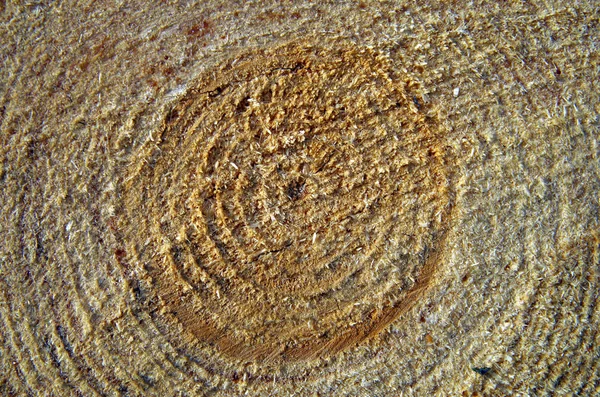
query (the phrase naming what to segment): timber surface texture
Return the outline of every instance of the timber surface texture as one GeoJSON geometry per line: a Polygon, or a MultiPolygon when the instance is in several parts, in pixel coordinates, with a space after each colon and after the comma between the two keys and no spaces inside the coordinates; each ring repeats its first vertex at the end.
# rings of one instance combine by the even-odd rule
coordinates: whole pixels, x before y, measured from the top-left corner
{"type": "Polygon", "coordinates": [[[1,0],[0,17],[0,396],[493,396],[600,395],[600,213],[600,5],[595,1],[498,4],[484,1],[348,2],[134,2],[20,3],[1,0]]]}

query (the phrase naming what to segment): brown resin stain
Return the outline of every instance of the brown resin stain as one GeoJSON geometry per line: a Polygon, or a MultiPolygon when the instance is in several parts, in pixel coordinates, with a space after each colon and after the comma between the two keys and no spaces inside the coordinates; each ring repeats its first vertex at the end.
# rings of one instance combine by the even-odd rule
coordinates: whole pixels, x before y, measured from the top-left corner
{"type": "MultiPolygon", "coordinates": [[[[407,311],[428,292],[440,264],[452,205],[451,177],[441,129],[418,98],[418,85],[394,71],[391,61],[379,52],[336,41],[329,49],[297,41],[276,48],[244,53],[201,76],[185,97],[166,113],[160,135],[154,137],[156,144],[139,152],[124,179],[122,224],[129,226],[120,238],[125,247],[114,252],[116,257],[144,270],[152,285],[151,311],[154,318],[170,329],[183,347],[199,344],[237,361],[270,363],[309,360],[336,354],[378,334],[407,311]]],[[[192,26],[187,33],[198,34],[206,27],[192,26]]]]}

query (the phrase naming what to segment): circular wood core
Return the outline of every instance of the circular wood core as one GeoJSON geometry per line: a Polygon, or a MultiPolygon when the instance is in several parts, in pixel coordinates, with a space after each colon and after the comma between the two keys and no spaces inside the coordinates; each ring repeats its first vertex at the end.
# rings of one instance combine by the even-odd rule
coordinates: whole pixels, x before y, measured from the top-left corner
{"type": "Polygon", "coordinates": [[[337,50],[325,50],[298,43],[239,56],[203,74],[192,89],[165,114],[161,131],[139,151],[123,177],[121,222],[128,227],[121,238],[128,249],[125,259],[145,286],[145,305],[164,329],[230,358],[248,361],[306,360],[335,353],[375,335],[413,305],[426,292],[436,268],[450,209],[449,179],[441,133],[435,121],[425,115],[425,105],[410,92],[415,84],[394,72],[388,58],[374,51],[341,44],[337,50]]]}

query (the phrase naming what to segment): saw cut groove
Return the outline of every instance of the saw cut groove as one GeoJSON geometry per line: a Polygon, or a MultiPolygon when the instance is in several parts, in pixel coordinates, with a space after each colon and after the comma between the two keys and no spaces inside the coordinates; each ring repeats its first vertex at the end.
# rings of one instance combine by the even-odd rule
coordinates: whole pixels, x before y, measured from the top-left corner
{"type": "Polygon", "coordinates": [[[270,362],[310,360],[334,354],[374,336],[419,301],[435,277],[452,206],[448,166],[440,127],[426,113],[424,102],[414,103],[416,84],[395,71],[389,59],[378,52],[345,44],[326,50],[303,43],[290,43],[274,49],[257,50],[241,55],[206,72],[164,116],[160,135],[138,152],[123,179],[121,223],[127,226],[120,238],[126,248],[128,264],[152,286],[144,303],[161,329],[177,330],[182,347],[190,344],[211,349],[229,360],[270,362]]]}

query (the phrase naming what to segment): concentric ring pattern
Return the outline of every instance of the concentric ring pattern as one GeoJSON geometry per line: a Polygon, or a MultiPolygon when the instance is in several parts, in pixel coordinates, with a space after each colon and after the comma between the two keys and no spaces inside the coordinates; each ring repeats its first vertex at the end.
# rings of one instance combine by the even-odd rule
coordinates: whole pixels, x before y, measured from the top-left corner
{"type": "Polygon", "coordinates": [[[411,93],[411,82],[394,73],[387,58],[371,50],[343,47],[328,51],[297,43],[239,56],[199,78],[196,86],[165,114],[161,134],[139,152],[123,177],[122,192],[123,261],[145,272],[155,301],[151,306],[156,318],[168,328],[175,327],[225,356],[252,361],[293,361],[324,356],[343,350],[377,333],[413,304],[426,290],[437,265],[436,254],[443,244],[444,232],[451,208],[449,176],[444,164],[444,146],[434,120],[426,118],[417,99],[411,93]]]}
{"type": "Polygon", "coordinates": [[[87,3],[0,2],[0,236],[0,396],[390,396],[600,395],[600,124],[598,10],[596,3],[398,2],[287,2],[283,5],[205,1],[193,3],[102,2],[87,3]]]}

